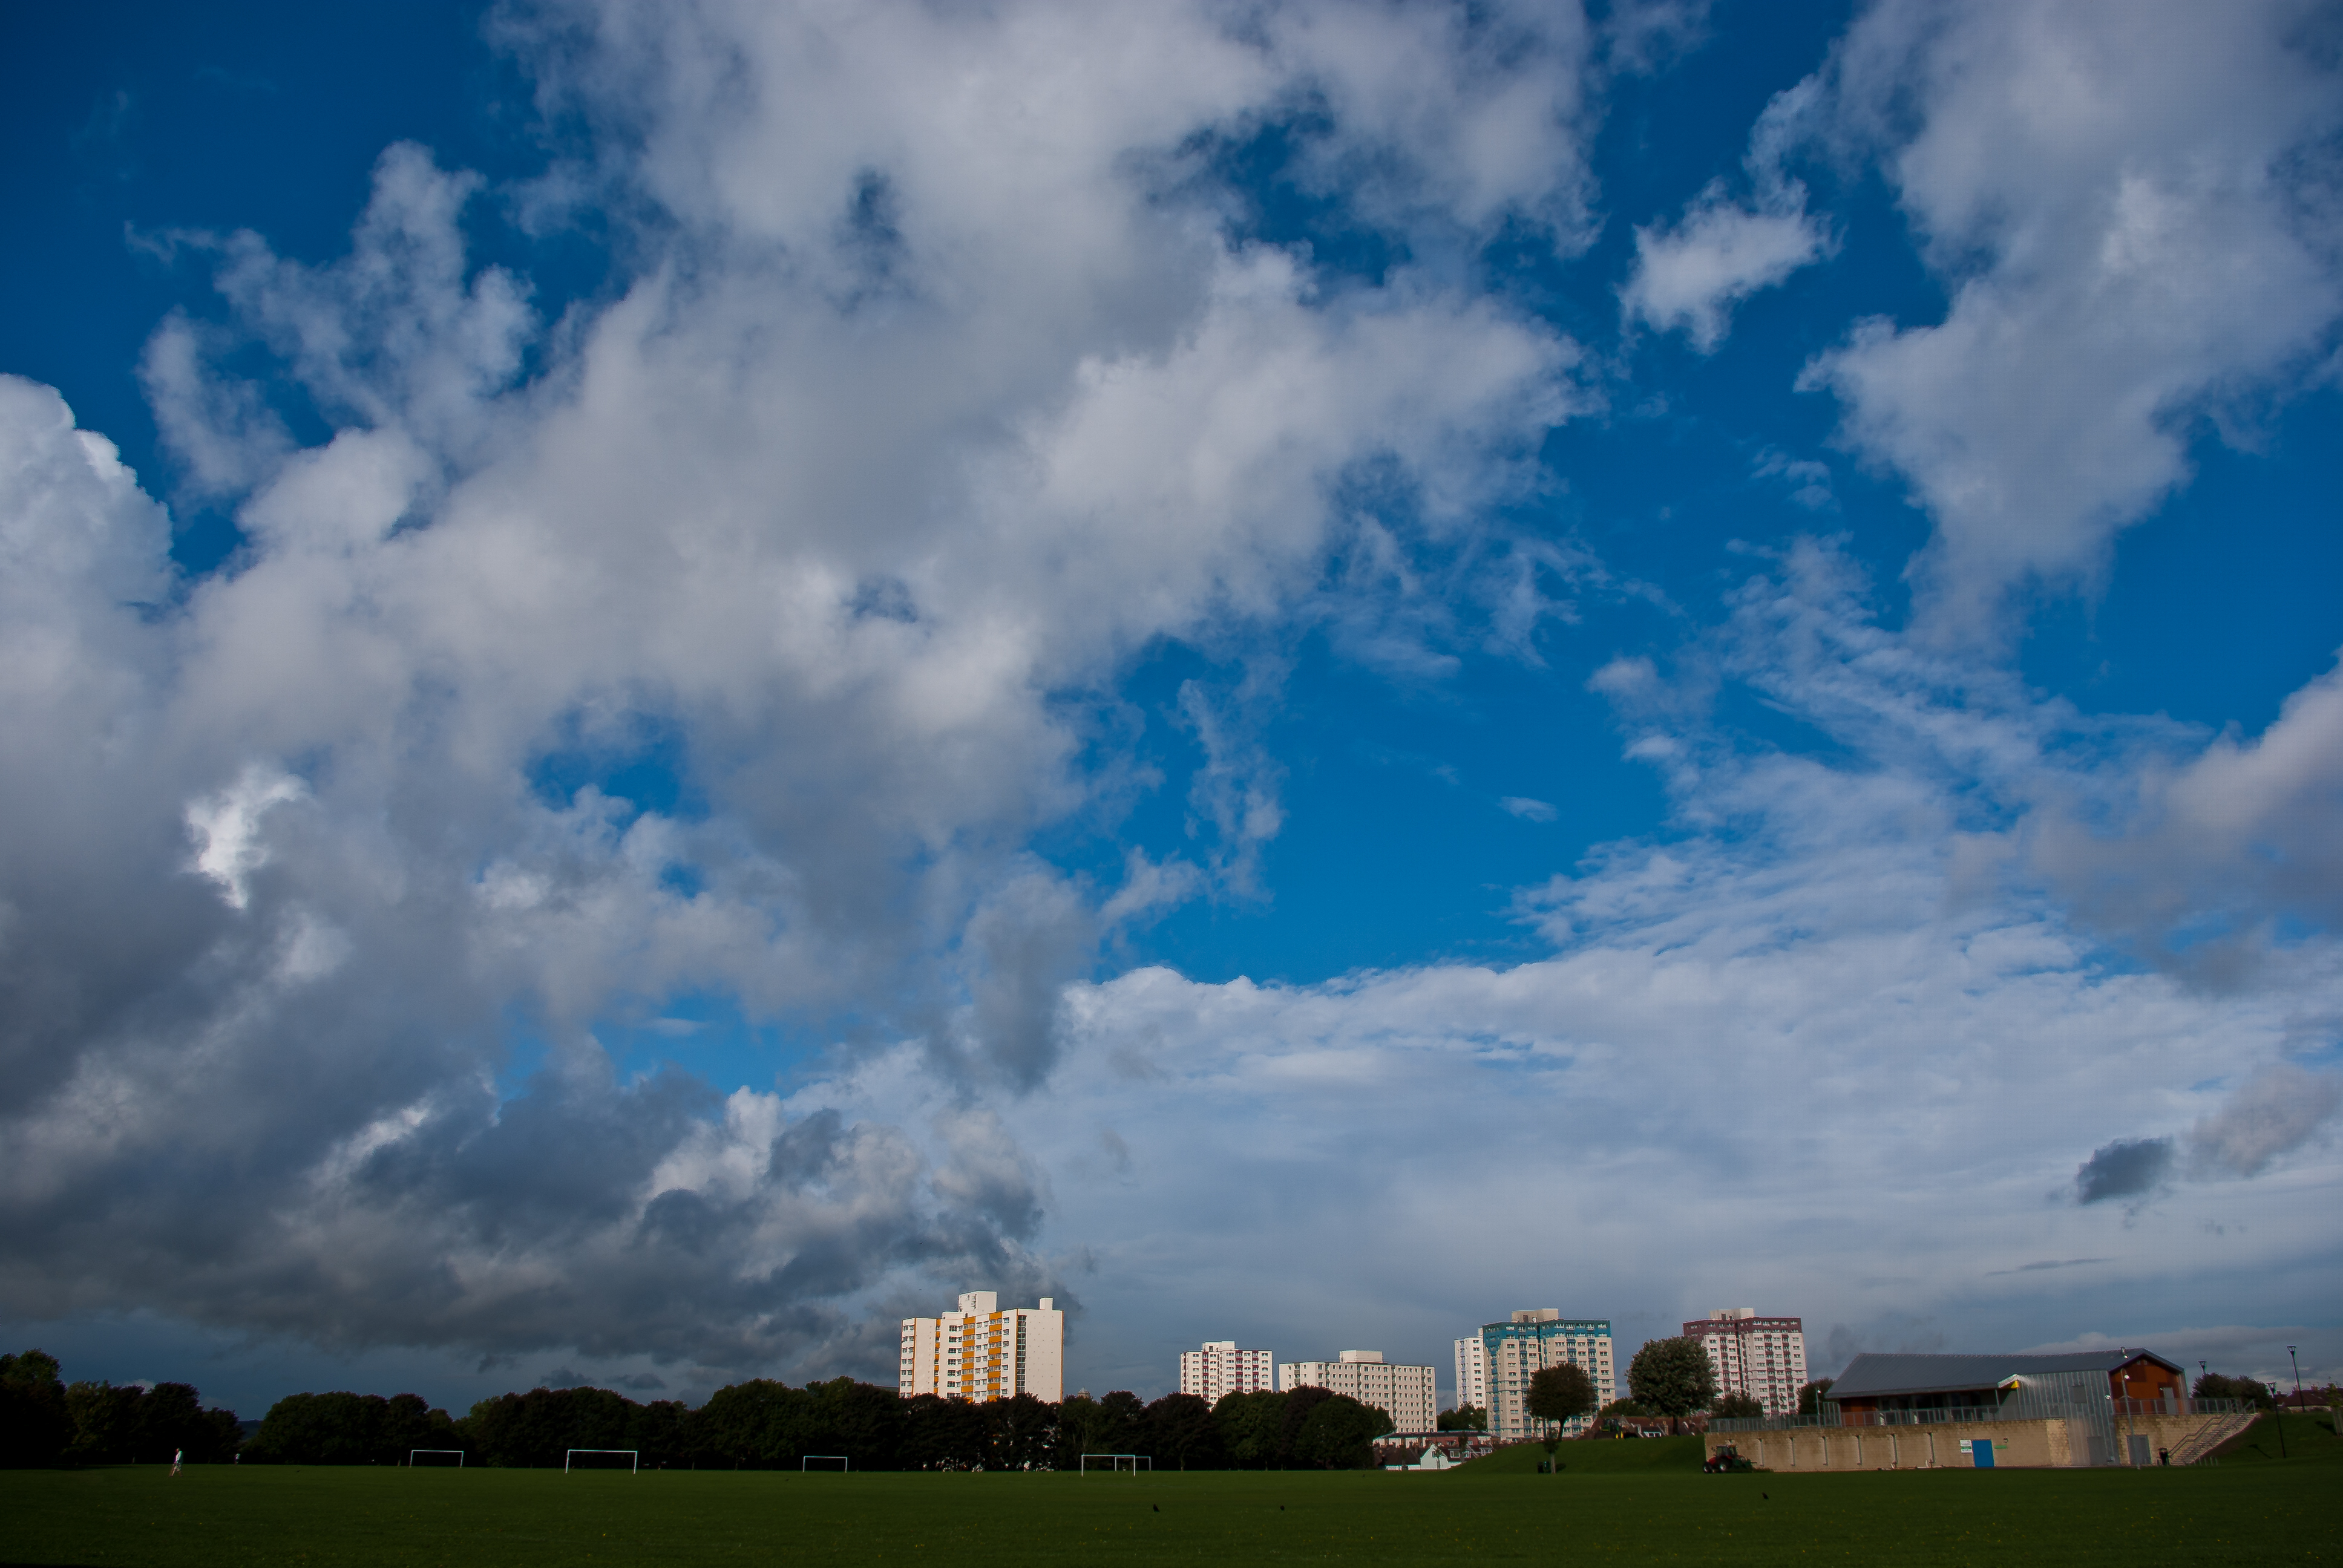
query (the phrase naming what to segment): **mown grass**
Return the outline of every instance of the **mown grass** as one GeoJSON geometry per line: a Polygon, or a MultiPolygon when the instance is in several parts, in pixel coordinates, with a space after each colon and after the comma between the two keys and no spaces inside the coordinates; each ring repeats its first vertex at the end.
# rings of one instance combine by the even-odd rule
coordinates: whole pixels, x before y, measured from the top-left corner
{"type": "Polygon", "coordinates": [[[1231,1562],[1411,1563],[1579,1560],[1715,1564],[1866,1562],[1912,1565],[2012,1560],[2070,1563],[2336,1563],[2336,1504],[2343,1499],[2343,1442],[2289,1420],[2289,1458],[2186,1470],[1701,1475],[1691,1441],[1569,1444],[1560,1475],[1530,1473],[1536,1449],[1443,1474],[1325,1473],[1124,1475],[697,1473],[202,1467],[173,1479],[156,1466],[0,1473],[0,1562],[81,1567],[207,1568],[212,1564],[891,1563],[950,1565],[1231,1562]]]}

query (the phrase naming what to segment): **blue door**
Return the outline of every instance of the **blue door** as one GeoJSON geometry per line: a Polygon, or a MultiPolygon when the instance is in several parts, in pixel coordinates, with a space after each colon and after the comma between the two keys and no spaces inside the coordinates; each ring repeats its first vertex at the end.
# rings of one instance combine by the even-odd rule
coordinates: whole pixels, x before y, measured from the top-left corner
{"type": "Polygon", "coordinates": [[[1971,1445],[1974,1468],[1994,1468],[1994,1444],[1990,1440],[1977,1439],[1971,1445]]]}

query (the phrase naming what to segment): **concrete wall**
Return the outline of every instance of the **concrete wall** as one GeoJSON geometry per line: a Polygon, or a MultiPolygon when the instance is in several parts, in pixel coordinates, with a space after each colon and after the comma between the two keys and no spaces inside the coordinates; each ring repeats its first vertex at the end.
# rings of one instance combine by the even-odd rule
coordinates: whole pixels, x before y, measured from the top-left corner
{"type": "MultiPolygon", "coordinates": [[[[2080,1422],[2034,1420],[1799,1429],[1707,1434],[1704,1451],[1711,1455],[1727,1445],[1761,1468],[1775,1471],[1838,1471],[1973,1467],[1971,1457],[1959,1450],[1961,1440],[1995,1442],[1995,1467],[2076,1467],[2090,1463],[2087,1431],[2080,1422]]],[[[2187,1438],[2221,1417],[2196,1415],[2117,1417],[2114,1457],[2117,1463],[2127,1462],[2127,1437],[2134,1431],[2148,1439],[2151,1462],[2156,1450],[2179,1451],[2187,1438]]]]}

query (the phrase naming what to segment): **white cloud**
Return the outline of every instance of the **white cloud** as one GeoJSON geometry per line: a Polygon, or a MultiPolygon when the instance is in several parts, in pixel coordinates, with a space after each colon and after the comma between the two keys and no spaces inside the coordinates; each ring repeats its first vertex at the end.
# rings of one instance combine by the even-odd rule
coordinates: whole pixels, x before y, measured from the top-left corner
{"type": "MultiPolygon", "coordinates": [[[[1302,4],[1264,8],[1260,19],[1294,86],[1322,104],[1332,121],[1329,131],[1309,140],[1307,168],[1321,190],[1341,189],[1372,216],[1414,228],[1419,242],[1436,238],[1420,229],[1427,216],[1480,232],[1511,214],[1542,224],[1565,249],[1592,239],[1586,207],[1592,188],[1584,146],[1592,124],[1584,92],[1592,33],[1579,6],[1507,3],[1487,5],[1379,2],[1366,5],[1302,4]]],[[[1626,28],[1621,43],[1651,46],[1677,29],[1656,15],[1650,29],[1626,28]]]]}
{"type": "Polygon", "coordinates": [[[2247,739],[2224,733],[2192,753],[2151,755],[2100,789],[2077,788],[2054,799],[2036,829],[2035,859],[2064,892],[2101,925],[2147,940],[2169,961],[2196,966],[2210,975],[2238,975],[2279,921],[2291,918],[2329,926],[2343,910],[2336,895],[2343,868],[2333,829],[2335,803],[2343,788],[2343,670],[2330,670],[2287,698],[2278,717],[2262,735],[2247,739]]]}
{"type": "Polygon", "coordinates": [[[1574,245],[1583,226],[1582,27],[1573,12],[1392,6],[1282,12],[1255,27],[1209,5],[730,5],[548,8],[503,21],[504,38],[603,149],[526,196],[538,226],[589,197],[621,225],[616,293],[548,326],[525,278],[476,262],[463,224],[501,194],[407,144],[385,151],[345,258],[310,264],[251,234],[171,236],[174,255],[214,266],[221,315],[166,321],[144,367],[159,427],[196,491],[232,504],[247,544],[231,570],[175,584],[163,513],[47,389],[0,381],[8,755],[0,764],[0,999],[13,1020],[0,1121],[1,1311],[163,1304],[197,1319],[337,1342],[635,1350],[731,1366],[891,1362],[865,1321],[945,1274],[1048,1285],[1048,1264],[1023,1251],[1050,1188],[980,1101],[1039,1083],[1061,1050],[1060,997],[1120,922],[1246,878],[1282,809],[1252,696],[1191,705],[1203,766],[1192,859],[1126,858],[1121,883],[1078,879],[1029,853],[1035,833],[1113,811],[1145,785],[1112,690],[1129,659],[1169,638],[1245,651],[1302,599],[1324,604],[1329,551],[1363,524],[1453,541],[1522,485],[1522,461],[1577,405],[1574,344],[1422,267],[1329,288],[1302,255],[1232,239],[1208,149],[1312,106],[1300,177],[1343,181],[1363,221],[1434,238],[1521,219],[1574,245]],[[730,1100],[678,1073],[622,1080],[600,1033],[694,991],[735,999],[751,1028],[802,1027],[843,1059],[900,1042],[961,1101],[890,1123],[730,1100]],[[305,400],[333,437],[298,450],[271,409],[305,400]],[[1396,498],[1388,519],[1333,498],[1361,470],[1396,498]],[[563,783],[634,766],[645,800],[563,783]]]}
{"type": "Polygon", "coordinates": [[[1865,11],[1836,50],[1829,75],[1835,135],[1877,153],[1951,302],[1942,322],[1907,327],[1875,319],[1813,363],[1803,384],[1838,395],[1849,444],[1906,475],[1939,528],[1921,577],[1946,626],[1972,626],[1989,617],[2005,585],[2032,576],[2066,583],[2098,570],[2115,533],[2146,514],[2187,477],[2188,444],[2238,400],[2286,393],[2331,352],[2342,302],[2334,163],[2323,149],[2343,119],[2343,85],[2302,4],[2278,0],[2209,7],[2177,0],[2121,8],[2010,0],[1951,7],[1894,0],[1865,11]]]}
{"type": "Polygon", "coordinates": [[[1821,256],[1825,242],[1814,221],[1801,209],[1773,213],[1750,211],[1725,201],[1719,190],[1706,193],[1672,229],[1636,228],[1637,266],[1623,296],[1627,315],[1664,330],[1683,329],[1702,352],[1713,351],[1724,339],[1732,306],[1763,289],[1773,286],[1821,256]]]}
{"type": "Polygon", "coordinates": [[[2303,1146],[2343,1102],[2343,1086],[2333,1074],[2314,1075],[2288,1063],[2274,1063],[2259,1070],[2217,1113],[2196,1123],[2190,1141],[2201,1164],[2247,1178],[2260,1173],[2278,1157],[2303,1146]]]}
{"type": "MultiPolygon", "coordinates": [[[[1755,1299],[1805,1315],[1815,1344],[2025,1345],[2051,1323],[2121,1327],[2124,1302],[2150,1288],[2162,1313],[2216,1310],[2241,1269],[2278,1271],[2274,1312],[2313,1299],[2336,1261],[2324,1217],[2341,1171],[2316,1135],[2338,1075],[2290,1064],[2331,1046],[2343,992],[2343,954],[2325,937],[2269,948],[2250,991],[2209,990],[2183,974],[2120,961],[2026,862],[2039,802],[2206,739],[2167,726],[2092,737],[2088,721],[1871,623],[1845,561],[1810,548],[1745,586],[1715,661],[1839,745],[1835,761],[1745,751],[1718,735],[1704,703],[1644,699],[1664,679],[1647,661],[1622,661],[1606,679],[1632,733],[1667,732],[1674,831],[1616,846],[1522,899],[1554,952],[1510,968],[1428,963],[1309,985],[1200,982],[1158,968],[1067,989],[1068,1054],[1047,1095],[1002,1112],[1059,1194],[1038,1243],[1053,1257],[1091,1260],[1085,1297],[1118,1334],[1082,1349],[1094,1379],[1154,1388],[1183,1341],[1233,1332],[1300,1354],[1296,1332],[1439,1361],[1450,1337],[1510,1307],[1546,1303],[1615,1319],[1632,1342],[1716,1305],[1755,1299]],[[2127,1204],[2075,1205],[2077,1165],[2131,1145],[2152,1145],[2152,1169],[2101,1172],[2127,1204]],[[2188,1144],[2254,1180],[2167,1184],[2177,1130],[2197,1125],[2188,1144]],[[2039,1260],[2088,1261],[2046,1279],[2039,1260]]],[[[940,1098],[906,1052],[807,1091],[804,1103],[910,1121],[940,1098]]]]}
{"type": "Polygon", "coordinates": [[[190,803],[185,811],[188,830],[197,843],[194,869],[218,884],[228,905],[241,911],[249,904],[249,877],[267,861],[267,850],[260,837],[261,819],[272,807],[301,799],[307,792],[299,780],[256,763],[226,789],[190,803]]]}
{"type": "Polygon", "coordinates": [[[890,1365],[890,1315],[958,1282],[1098,1295],[1142,1334],[1081,1352],[1152,1378],[1150,1342],[1207,1307],[1453,1334],[1453,1278],[1660,1325],[1711,1292],[1789,1302],[1837,1279],[1826,1309],[1867,1322],[2032,1258],[2103,1257],[2130,1283],[2169,1263],[2169,1222],[2257,1219],[2215,1262],[2262,1261],[2333,1184],[2318,1143],[2208,1088],[2297,1058],[2337,1002],[2331,943],[2254,939],[2251,995],[2215,998],[2185,966],[2127,968],[2104,944],[2172,934],[2056,901],[2104,869],[2069,848],[2058,814],[2113,823],[2109,852],[2168,879],[2215,877],[2158,824],[2202,820],[2301,869],[2228,875],[2241,926],[2318,899],[2323,695],[2310,691],[2260,740],[2215,743],[2174,725],[2090,726],[1873,624],[1844,560],[1805,546],[1735,597],[1733,624],[1671,662],[1629,654],[1594,678],[1675,802],[1665,836],[1612,847],[1519,903],[1554,954],[1505,970],[1438,964],[1291,988],[1086,972],[1118,923],[1212,890],[1242,892],[1286,806],[1263,720],[1282,667],[1269,629],[1302,618],[1379,668],[1437,669],[1457,598],[1491,598],[1511,658],[1591,561],[1509,546],[1482,519],[1525,491],[1524,459],[1583,403],[1575,344],[1454,286],[1441,247],[1519,219],[1565,251],[1584,238],[1586,32],[1574,13],[1399,6],[1282,10],[1250,31],[1209,6],[611,5],[507,24],[604,150],[553,182],[647,222],[617,296],[548,330],[521,280],[468,262],[458,216],[487,193],[413,147],[387,152],[346,260],[307,266],[246,235],[213,244],[226,315],[164,325],[146,365],[160,426],[202,487],[236,498],[250,548],[235,571],[174,585],[164,515],[46,389],[0,380],[0,690],[15,744],[0,756],[0,1234],[9,1312],[167,1311],[332,1342],[646,1355],[705,1370],[890,1365]],[[1035,839],[1148,788],[1113,690],[1130,659],[1186,638],[1247,672],[1182,696],[1197,751],[1192,850],[1091,882],[1037,859],[1035,839]],[[1233,241],[1204,155],[1309,105],[1302,166],[1425,258],[1373,286],[1320,277],[1302,254],[1233,241]],[[814,1040],[786,1094],[615,1067],[611,1029],[701,991],[814,1040]],[[2192,1185],[2111,1246],[2102,1212],[2042,1201],[2094,1148],[2199,1121],[2241,1181],[2192,1185]],[[1743,753],[1708,699],[1729,678],[1830,734],[1839,763],[1743,753]],[[256,345],[337,434],[300,451],[226,365],[256,345]]]}
{"type": "Polygon", "coordinates": [[[1527,820],[1537,822],[1552,822],[1557,819],[1557,810],[1552,803],[1533,798],[1505,797],[1498,804],[1510,814],[1527,820]]]}
{"type": "Polygon", "coordinates": [[[1806,211],[1807,193],[1803,184],[1786,176],[1784,162],[1815,108],[1818,84],[1809,79],[1775,96],[1755,127],[1745,163],[1752,189],[1746,201],[1733,200],[1722,180],[1713,182],[1693,200],[1674,225],[1635,227],[1636,263],[1621,293],[1623,314],[1629,323],[1641,320],[1663,331],[1684,330],[1698,351],[1711,353],[1723,342],[1734,307],[1826,256],[1834,246],[1825,225],[1806,211]]]}

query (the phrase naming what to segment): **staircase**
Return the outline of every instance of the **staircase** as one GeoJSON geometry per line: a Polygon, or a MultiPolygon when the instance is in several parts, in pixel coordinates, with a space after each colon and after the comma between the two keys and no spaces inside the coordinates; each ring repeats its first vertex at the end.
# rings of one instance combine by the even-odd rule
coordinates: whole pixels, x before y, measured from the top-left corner
{"type": "Polygon", "coordinates": [[[2201,1422],[2191,1434],[2171,1452],[2171,1463],[2177,1466],[2199,1463],[2207,1460],[2215,1450],[2249,1429],[2261,1413],[2256,1410],[2199,1418],[2201,1422]]]}

